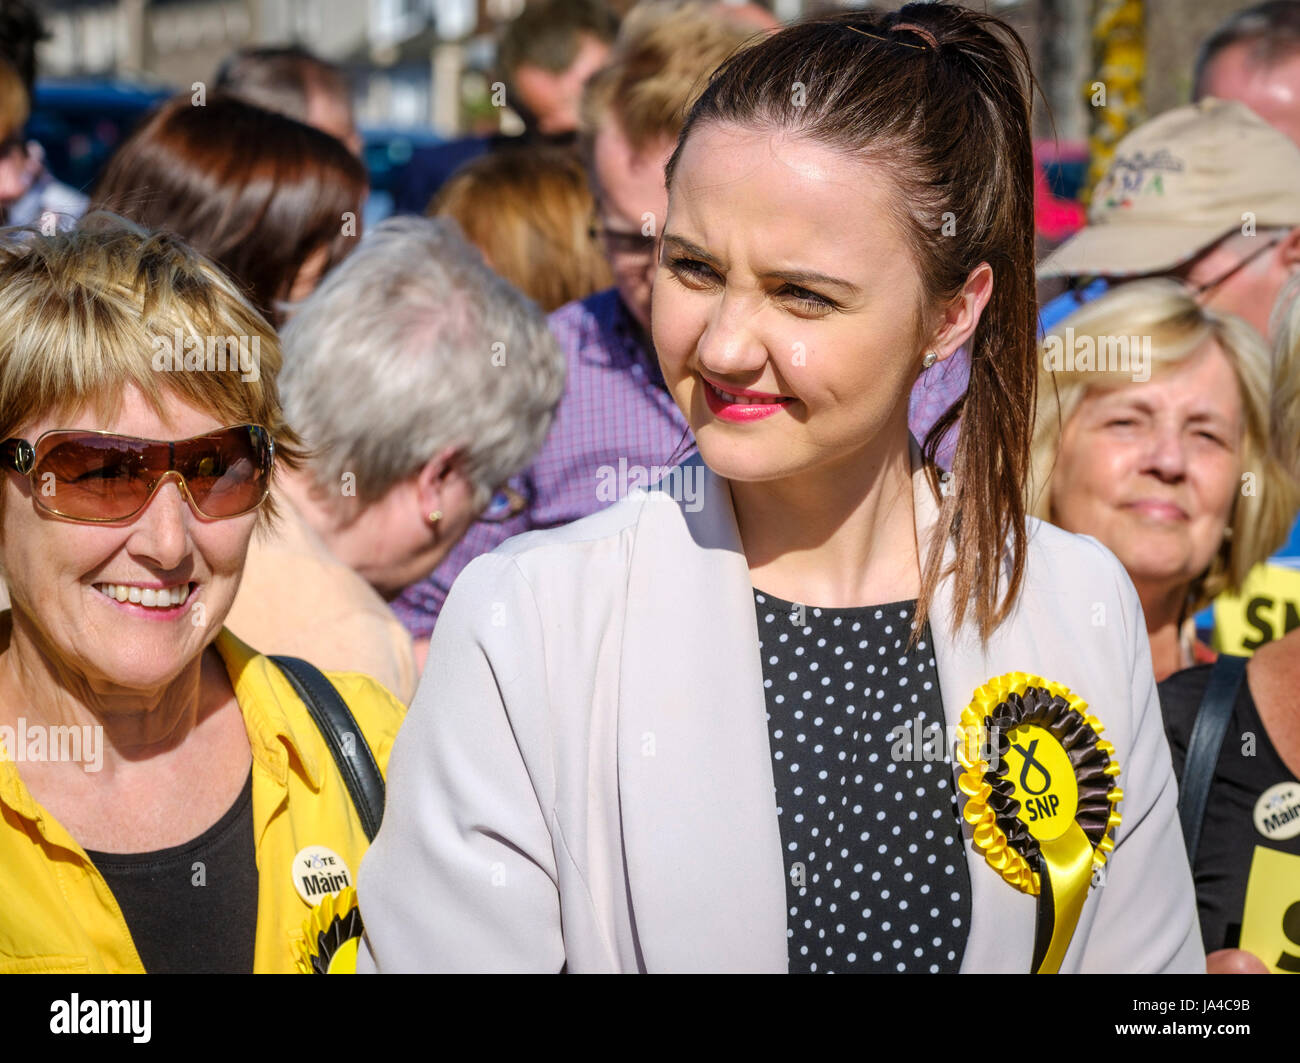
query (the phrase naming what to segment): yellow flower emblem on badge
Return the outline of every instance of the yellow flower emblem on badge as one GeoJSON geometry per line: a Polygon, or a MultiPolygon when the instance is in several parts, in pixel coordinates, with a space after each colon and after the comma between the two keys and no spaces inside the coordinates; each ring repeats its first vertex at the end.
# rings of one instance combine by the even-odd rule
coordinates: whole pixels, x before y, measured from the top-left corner
{"type": "Polygon", "coordinates": [[[973,826],[973,841],[988,862],[1011,886],[1038,898],[1039,913],[1033,967],[1038,972],[1058,971],[1086,897],[1094,868],[1101,868],[1113,846],[1111,831],[1122,821],[1116,807],[1124,796],[1117,784],[1120,769],[1112,744],[1100,738],[1103,724],[1088,712],[1088,703],[1061,684],[1019,671],[991,679],[978,689],[960,718],[966,741],[957,743],[957,758],[964,770],[957,783],[967,800],[962,816],[973,826]]]}

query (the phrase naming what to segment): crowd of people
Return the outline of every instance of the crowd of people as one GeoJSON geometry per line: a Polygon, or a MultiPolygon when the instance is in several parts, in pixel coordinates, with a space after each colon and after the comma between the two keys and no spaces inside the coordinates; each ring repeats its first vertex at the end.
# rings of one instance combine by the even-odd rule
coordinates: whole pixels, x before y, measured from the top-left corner
{"type": "Polygon", "coordinates": [[[1036,253],[1031,59],[1018,35],[1000,19],[948,2],[846,11],[783,25],[757,4],[643,0],[620,19],[599,0],[538,0],[504,30],[499,65],[524,133],[474,136],[415,152],[386,220],[363,226],[369,182],[346,77],[301,47],[250,47],[222,61],[209,94],[165,101],[118,147],[92,189],[61,186],[26,137],[42,25],[27,0],[0,3],[0,570],[9,602],[0,619],[0,972],[287,971],[1300,972],[1300,595],[1266,640],[1242,641],[1265,599],[1287,603],[1300,523],[1300,0],[1270,0],[1232,16],[1202,46],[1190,103],[1149,119],[1119,143],[1080,230],[1043,258],[1036,253]]]}

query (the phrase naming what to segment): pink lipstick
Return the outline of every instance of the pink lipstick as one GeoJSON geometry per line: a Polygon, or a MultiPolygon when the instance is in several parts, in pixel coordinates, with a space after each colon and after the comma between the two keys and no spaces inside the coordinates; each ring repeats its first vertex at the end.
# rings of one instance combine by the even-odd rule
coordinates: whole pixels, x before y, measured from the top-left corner
{"type": "Polygon", "coordinates": [[[724,388],[701,376],[707,407],[717,418],[735,423],[745,423],[764,419],[770,417],[795,400],[789,397],[737,388],[724,388]]]}

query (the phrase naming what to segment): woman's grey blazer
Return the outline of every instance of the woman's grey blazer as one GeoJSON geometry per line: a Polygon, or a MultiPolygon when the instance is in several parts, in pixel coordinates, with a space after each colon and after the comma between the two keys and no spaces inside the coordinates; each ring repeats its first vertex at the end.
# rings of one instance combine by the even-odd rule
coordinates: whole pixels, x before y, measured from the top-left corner
{"type": "MultiPolygon", "coordinates": [[[[434,633],[423,679],[391,755],[386,819],[358,874],[366,934],[358,964],[362,971],[783,972],[787,969],[785,868],[779,831],[752,587],[727,485],[695,457],[655,488],[563,528],[521,535],[468,566],[452,588],[434,633]]],[[[929,622],[948,727],[990,677],[1018,670],[1061,682],[1085,699],[1116,750],[1124,796],[1106,876],[1090,890],[1062,971],[1204,971],[1193,887],[1177,821],[1176,784],[1163,731],[1140,603],[1122,565],[1097,542],[1031,519],[1025,582],[1016,609],[982,648],[968,625],[951,630],[951,581],[940,583],[929,622]]],[[[973,910],[962,972],[1029,972],[1034,940],[1036,899],[1015,890],[987,865],[964,824],[973,910]]],[[[917,543],[924,545],[939,510],[912,443],[917,543]]]]}

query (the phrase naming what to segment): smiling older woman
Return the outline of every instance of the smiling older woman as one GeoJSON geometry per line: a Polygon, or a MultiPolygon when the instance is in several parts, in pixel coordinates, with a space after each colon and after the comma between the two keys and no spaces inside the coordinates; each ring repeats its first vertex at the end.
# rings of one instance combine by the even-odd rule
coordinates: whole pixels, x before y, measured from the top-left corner
{"type": "MultiPolygon", "coordinates": [[[[5,870],[5,902],[0,911],[0,971],[293,971],[313,904],[349,885],[368,835],[324,736],[285,673],[223,629],[254,527],[272,516],[268,497],[275,459],[291,467],[302,460],[296,438],[282,420],[275,383],[279,352],[274,331],[213,265],[174,239],[96,223],[96,228],[47,238],[26,232],[0,248],[0,556],[13,605],[0,619],[0,730],[8,755],[0,760],[0,864],[5,870]],[[208,365],[162,374],[153,365],[159,338],[195,341],[241,337],[261,345],[257,378],[208,365]]],[[[332,677],[347,706],[379,765],[384,764],[403,709],[382,687],[359,675],[332,677]]]]}
{"type": "Polygon", "coordinates": [[[359,875],[368,931],[358,970],[463,969],[606,971],[1195,971],[1203,965],[1191,880],[1176,823],[1174,786],[1136,594],[1116,560],[1095,544],[1025,517],[1023,501],[1034,384],[1033,216],[1028,63],[1022,43],[1002,22],[948,3],[828,16],[785,28],[729,58],[692,108],[666,171],[669,201],[651,307],[654,341],[668,388],[693,430],[701,453],[654,489],[567,527],[523,535],[468,566],[452,590],[433,635],[426,676],[395,749],[387,820],[359,875]],[[972,376],[951,480],[908,438],[908,397],[919,375],[969,342],[972,376]],[[1112,622],[1095,627],[1097,602],[1112,622]]]}
{"type": "MultiPolygon", "coordinates": [[[[1300,969],[1300,931],[1294,919],[1300,894],[1300,832],[1295,821],[1300,799],[1300,628],[1261,646],[1250,658],[1223,655],[1213,664],[1179,670],[1159,684],[1166,728],[1185,807],[1184,829],[1196,883],[1201,930],[1210,973],[1294,972],[1300,969]]],[[[1271,435],[1281,468],[1300,478],[1300,304],[1294,284],[1279,297],[1279,321],[1269,384],[1271,435]]],[[[1268,485],[1282,499],[1292,487],[1291,508],[1300,505],[1294,482],[1268,485]]],[[[1266,573],[1257,585],[1263,590],[1272,582],[1266,573]]]]}
{"type": "Polygon", "coordinates": [[[1157,680],[1208,657],[1194,641],[1193,616],[1222,591],[1239,587],[1250,569],[1284,542],[1294,513],[1292,483],[1270,448],[1269,352],[1258,334],[1241,319],[1203,308],[1190,290],[1173,280],[1153,279],[1124,284],[1077,311],[1044,339],[1033,447],[1032,513],[1072,532],[1095,536],[1122,561],[1141,598],[1157,680]]]}

